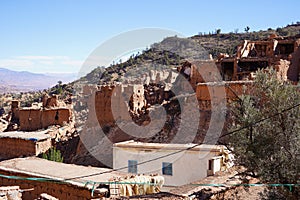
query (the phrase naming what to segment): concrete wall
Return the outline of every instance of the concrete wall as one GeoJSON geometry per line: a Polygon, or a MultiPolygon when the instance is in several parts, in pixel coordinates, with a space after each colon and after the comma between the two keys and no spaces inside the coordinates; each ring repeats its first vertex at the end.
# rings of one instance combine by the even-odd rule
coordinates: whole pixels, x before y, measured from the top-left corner
{"type": "Polygon", "coordinates": [[[39,141],[27,140],[19,138],[12,138],[6,137],[4,138],[0,138],[0,145],[1,149],[0,154],[0,159],[8,159],[20,157],[32,156],[36,156],[41,153],[46,152],[52,146],[50,138],[43,140],[39,141]]]}
{"type": "MultiPolygon", "coordinates": [[[[208,160],[215,156],[216,156],[216,152],[211,152],[207,151],[203,152],[195,151],[185,151],[187,152],[177,154],[170,156],[137,166],[137,173],[143,173],[147,174],[152,173],[157,173],[165,178],[165,185],[174,186],[178,186],[190,183],[206,177],[208,168],[208,160]],[[162,162],[168,162],[173,164],[173,175],[162,175],[162,162]]],[[[128,166],[128,160],[137,160],[139,164],[144,161],[160,157],[174,152],[179,150],[170,150],[165,149],[153,150],[141,150],[129,148],[114,147],[113,152],[113,164],[114,170],[121,167],[128,166]]],[[[123,172],[128,172],[128,170],[124,168],[123,172]]]]}
{"type": "MultiPolygon", "coordinates": [[[[18,185],[22,189],[29,189],[33,188],[34,190],[28,192],[24,192],[22,198],[24,200],[30,200],[38,198],[40,194],[45,193],[49,194],[59,199],[64,200],[81,200],[92,199],[91,195],[91,191],[87,188],[77,186],[69,184],[64,184],[52,182],[44,182],[36,181],[20,180],[8,179],[1,177],[0,178],[0,185],[5,186],[14,185],[18,185]]],[[[12,172],[1,170],[0,169],[0,174],[15,176],[28,177],[28,175],[22,173],[12,172]]],[[[29,176],[32,177],[34,176],[29,176]]]]}
{"type": "Polygon", "coordinates": [[[64,122],[68,123],[69,122],[71,117],[71,113],[69,109],[65,108],[60,108],[56,109],[43,110],[37,109],[25,109],[19,110],[19,114],[20,130],[25,131],[34,131],[40,129],[46,128],[49,126],[54,125],[58,125],[63,126],[64,122]]]}

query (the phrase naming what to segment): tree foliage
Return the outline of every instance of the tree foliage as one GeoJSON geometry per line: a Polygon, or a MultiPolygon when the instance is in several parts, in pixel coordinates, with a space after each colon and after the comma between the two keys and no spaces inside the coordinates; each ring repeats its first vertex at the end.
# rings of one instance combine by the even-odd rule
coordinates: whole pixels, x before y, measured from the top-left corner
{"type": "Polygon", "coordinates": [[[250,29],[250,27],[248,26],[246,27],[244,28],[246,29],[244,29],[246,33],[248,33],[250,29]]]}
{"type": "MultiPolygon", "coordinates": [[[[284,83],[278,80],[276,76],[276,72],[270,70],[266,72],[259,71],[255,80],[253,89],[247,94],[242,95],[239,101],[233,103],[232,109],[232,131],[246,127],[238,132],[230,136],[230,141],[237,159],[237,163],[245,166],[249,172],[258,177],[265,183],[294,184],[300,184],[300,106],[296,104],[300,104],[300,93],[299,88],[288,83],[284,83]]],[[[287,198],[295,198],[299,195],[300,190],[299,185],[291,190],[287,187],[276,187],[275,190],[278,195],[280,194],[287,198]]]]}

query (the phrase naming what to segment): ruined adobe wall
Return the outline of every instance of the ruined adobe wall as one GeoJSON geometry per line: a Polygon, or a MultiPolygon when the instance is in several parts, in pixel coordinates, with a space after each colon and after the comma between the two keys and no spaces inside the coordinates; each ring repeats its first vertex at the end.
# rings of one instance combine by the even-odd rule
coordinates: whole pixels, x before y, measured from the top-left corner
{"type": "Polygon", "coordinates": [[[194,62],[191,67],[190,83],[195,90],[198,83],[212,82],[221,81],[220,78],[220,73],[215,62],[216,61],[200,61],[198,62],[194,62]]]}
{"type": "Polygon", "coordinates": [[[237,97],[245,92],[247,93],[250,89],[249,86],[253,83],[250,81],[227,81],[229,82],[212,83],[208,83],[198,84],[196,88],[196,96],[199,102],[200,101],[211,101],[212,98],[216,99],[225,97],[229,100],[233,100],[237,98],[237,97]],[[224,93],[225,91],[225,95],[224,97],[224,93]]]}
{"type": "MultiPolygon", "coordinates": [[[[68,184],[63,184],[51,182],[32,181],[24,180],[18,180],[8,179],[1,177],[0,178],[0,185],[5,186],[14,185],[18,185],[22,189],[29,189],[33,188],[34,190],[28,192],[24,192],[22,198],[24,200],[28,200],[37,199],[41,193],[46,193],[59,199],[63,200],[67,200],[72,199],[81,200],[92,199],[91,192],[91,191],[86,188],[72,185],[68,184]]],[[[8,175],[11,176],[15,176],[28,177],[28,175],[20,173],[15,172],[11,172],[4,170],[0,170],[0,174],[8,175]]]]}
{"type": "Polygon", "coordinates": [[[71,114],[69,109],[65,108],[59,108],[57,109],[43,110],[42,112],[42,116],[41,123],[43,128],[45,128],[52,125],[58,125],[63,126],[65,121],[65,123],[70,123],[71,114]]]}
{"type": "Polygon", "coordinates": [[[58,108],[56,109],[43,110],[37,109],[25,109],[19,110],[19,116],[20,130],[25,131],[34,131],[40,129],[46,128],[49,126],[54,125],[58,125],[63,126],[64,122],[69,123],[71,118],[71,113],[69,109],[65,108],[58,108]]]}
{"type": "Polygon", "coordinates": [[[49,139],[41,140],[36,142],[35,151],[35,156],[40,155],[38,154],[44,153],[49,150],[52,146],[52,143],[51,138],[47,138],[49,139]]]}
{"type": "MultiPolygon", "coordinates": [[[[227,130],[228,123],[230,123],[230,120],[227,116],[225,119],[225,125],[223,121],[214,120],[214,124],[210,124],[212,115],[212,103],[215,103],[214,107],[220,105],[220,102],[223,102],[225,97],[225,102],[227,105],[233,100],[237,99],[240,94],[246,93],[246,94],[250,92],[252,88],[252,81],[236,81],[232,82],[230,81],[223,83],[208,83],[198,84],[196,88],[196,96],[198,101],[199,107],[200,117],[198,133],[194,141],[195,142],[203,142],[208,130],[211,128],[214,129],[214,127],[223,127],[220,134],[225,134],[227,130]]],[[[219,139],[219,141],[223,141],[225,139],[219,139]]],[[[221,130],[215,130],[216,133],[221,130]]]]}
{"type": "Polygon", "coordinates": [[[283,81],[287,81],[288,79],[290,80],[294,79],[290,76],[289,78],[288,71],[293,71],[292,74],[293,72],[292,76],[299,70],[295,69],[297,70],[291,68],[290,64],[291,62],[287,60],[281,59],[277,61],[276,60],[274,64],[273,65],[275,70],[276,70],[277,77],[278,79],[283,81]]]}
{"type": "Polygon", "coordinates": [[[287,75],[289,80],[294,81],[300,81],[299,79],[300,75],[300,39],[298,39],[295,43],[295,50],[293,54],[291,56],[291,63],[288,70],[287,75]]]}
{"type": "MultiPolygon", "coordinates": [[[[114,119],[111,109],[111,102],[114,88],[116,87],[112,86],[103,86],[98,90],[100,91],[96,91],[95,96],[95,111],[97,116],[98,122],[102,125],[106,125],[113,124],[115,120],[114,119]]],[[[116,106],[121,105],[117,103],[119,102],[121,97],[118,95],[113,98],[116,104],[116,106]]],[[[88,106],[92,106],[94,105],[90,105],[88,106]]],[[[88,109],[91,110],[91,109],[92,108],[88,109]]]]}
{"type": "Polygon", "coordinates": [[[36,142],[31,140],[26,140],[18,138],[11,138],[5,137],[7,138],[0,138],[0,145],[1,149],[0,156],[1,159],[8,159],[20,157],[32,156],[36,156],[41,153],[46,152],[51,146],[51,140],[50,138],[45,140],[36,142]]]}
{"type": "MultiPolygon", "coordinates": [[[[131,120],[131,116],[129,114],[130,109],[134,113],[138,114],[146,105],[146,101],[144,97],[144,89],[143,85],[112,85],[108,86],[101,86],[97,92],[96,90],[95,97],[95,111],[97,116],[98,122],[102,125],[112,125],[117,120],[123,120],[127,121],[131,120]],[[130,102],[128,105],[124,102],[130,102]]],[[[94,105],[89,105],[92,106],[94,105]]]]}
{"type": "Polygon", "coordinates": [[[19,101],[12,101],[11,104],[12,118],[12,120],[19,120],[19,111],[18,113],[19,109],[19,105],[20,107],[19,101]]]}
{"type": "Polygon", "coordinates": [[[40,110],[36,109],[22,109],[24,110],[19,110],[19,116],[20,130],[25,131],[32,131],[37,130],[42,128],[41,121],[42,112],[40,110]]]}

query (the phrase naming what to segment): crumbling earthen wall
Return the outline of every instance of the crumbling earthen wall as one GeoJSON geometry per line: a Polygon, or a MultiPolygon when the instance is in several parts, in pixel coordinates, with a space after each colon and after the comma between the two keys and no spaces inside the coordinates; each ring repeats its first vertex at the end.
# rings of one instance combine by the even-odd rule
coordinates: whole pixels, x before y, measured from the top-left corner
{"type": "MultiPolygon", "coordinates": [[[[288,72],[290,65],[290,61],[281,59],[277,61],[274,64],[274,68],[276,71],[277,77],[279,80],[286,81],[288,80],[288,72]]],[[[292,69],[293,73],[297,73],[298,69],[297,71],[292,69]]]]}
{"type": "Polygon", "coordinates": [[[265,68],[269,66],[274,66],[278,73],[278,77],[282,80],[299,81],[300,67],[300,59],[299,61],[300,53],[299,47],[300,45],[300,39],[296,37],[289,37],[283,38],[272,36],[268,40],[260,41],[249,41],[245,40],[242,44],[238,45],[237,55],[233,57],[220,58],[217,62],[218,66],[222,71],[221,73],[227,75],[231,76],[229,79],[226,75],[226,80],[242,80],[243,78],[250,79],[251,73],[256,71],[260,68],[265,68]],[[229,61],[234,63],[231,66],[223,64],[224,62],[228,63],[229,61]],[[231,72],[231,68],[230,70],[226,69],[233,66],[232,75],[225,72],[231,72]]]}
{"type": "MultiPolygon", "coordinates": [[[[207,132],[210,128],[217,127],[223,127],[223,130],[221,130],[221,134],[226,133],[226,127],[228,122],[228,118],[226,118],[224,126],[222,119],[221,121],[214,119],[213,124],[211,124],[212,116],[213,112],[216,112],[218,108],[217,107],[223,104],[228,105],[232,101],[238,98],[242,94],[246,94],[251,91],[253,82],[249,81],[228,81],[226,82],[221,82],[201,83],[197,85],[196,90],[196,96],[198,101],[200,116],[198,133],[194,141],[198,143],[203,141],[206,136],[207,132]],[[212,110],[214,107],[216,110],[212,110]]],[[[215,131],[220,131],[219,129],[215,131]]]]}
{"type": "Polygon", "coordinates": [[[27,140],[19,138],[12,138],[7,137],[3,138],[0,138],[0,148],[1,146],[0,157],[2,159],[8,159],[20,157],[35,156],[36,156],[47,151],[52,146],[50,138],[45,140],[37,141],[36,142],[34,138],[31,139],[33,140],[27,140]]]}
{"type": "Polygon", "coordinates": [[[19,105],[19,101],[12,101],[11,104],[12,120],[19,120],[19,112],[18,112],[20,104],[19,105]]]}
{"type": "Polygon", "coordinates": [[[291,56],[290,63],[291,63],[289,67],[287,73],[287,77],[288,75],[289,80],[294,81],[300,81],[299,79],[300,75],[300,39],[298,39],[295,43],[295,49],[294,53],[291,56]]]}
{"type": "Polygon", "coordinates": [[[71,114],[70,110],[66,108],[59,108],[57,109],[43,110],[42,112],[42,116],[41,123],[43,128],[45,128],[52,125],[58,125],[62,126],[65,124],[63,123],[68,123],[70,122],[71,114]]]}
{"type": "Polygon", "coordinates": [[[42,114],[41,110],[37,109],[22,109],[24,110],[19,110],[19,116],[20,130],[27,131],[32,131],[37,130],[42,128],[41,122],[42,114]]]}
{"type": "Polygon", "coordinates": [[[20,130],[25,131],[32,131],[45,128],[52,125],[59,125],[63,127],[64,123],[69,123],[71,119],[71,113],[69,109],[65,108],[58,108],[56,109],[49,109],[45,110],[37,109],[23,109],[19,110],[19,116],[20,130]]]}
{"type": "Polygon", "coordinates": [[[204,101],[210,101],[213,99],[217,99],[224,98],[225,96],[226,99],[233,100],[237,98],[242,94],[246,92],[246,93],[250,90],[249,86],[254,82],[248,81],[226,81],[228,82],[210,83],[206,83],[198,84],[196,90],[196,95],[199,102],[204,101]]]}
{"type": "Polygon", "coordinates": [[[95,97],[95,110],[97,117],[99,123],[103,125],[108,125],[113,124],[117,120],[131,120],[129,113],[130,109],[133,113],[138,114],[146,105],[146,101],[144,97],[144,89],[143,85],[112,85],[108,86],[101,86],[97,92],[96,90],[95,97]],[[128,103],[125,102],[130,102],[128,103]]]}
{"type": "Polygon", "coordinates": [[[196,62],[192,64],[191,69],[190,82],[193,88],[195,89],[197,84],[200,83],[210,82],[221,81],[220,76],[220,74],[215,63],[215,61],[199,61],[201,62],[196,62]]]}
{"type": "Polygon", "coordinates": [[[49,98],[48,94],[44,94],[42,98],[42,107],[45,108],[52,108],[61,107],[65,107],[66,105],[63,101],[59,101],[57,95],[53,95],[50,97],[49,98]]]}
{"type": "Polygon", "coordinates": [[[115,120],[111,109],[111,101],[113,100],[115,103],[115,109],[119,109],[118,106],[121,106],[121,99],[120,101],[121,96],[119,94],[118,96],[116,95],[112,100],[113,91],[115,87],[113,86],[102,86],[95,94],[95,104],[89,106],[95,106],[95,110],[97,117],[98,121],[101,125],[105,124],[106,125],[113,124],[115,120]]]}

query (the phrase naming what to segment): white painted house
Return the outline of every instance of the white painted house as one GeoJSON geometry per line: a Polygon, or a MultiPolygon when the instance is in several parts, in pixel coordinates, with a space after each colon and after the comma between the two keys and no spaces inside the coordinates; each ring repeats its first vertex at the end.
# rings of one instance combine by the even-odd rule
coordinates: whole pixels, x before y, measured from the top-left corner
{"type": "Polygon", "coordinates": [[[219,145],[211,145],[203,144],[190,149],[187,149],[196,145],[194,144],[172,144],[150,143],[141,143],[132,140],[113,144],[113,168],[127,173],[140,174],[144,173],[145,174],[156,173],[163,176],[165,179],[165,185],[174,186],[178,186],[190,183],[206,177],[210,175],[214,175],[217,171],[224,170],[228,167],[232,166],[228,159],[233,157],[229,156],[228,151],[225,146],[219,145]]]}

